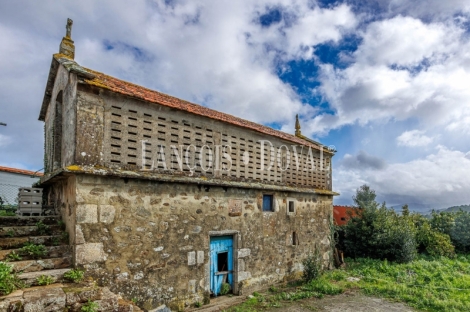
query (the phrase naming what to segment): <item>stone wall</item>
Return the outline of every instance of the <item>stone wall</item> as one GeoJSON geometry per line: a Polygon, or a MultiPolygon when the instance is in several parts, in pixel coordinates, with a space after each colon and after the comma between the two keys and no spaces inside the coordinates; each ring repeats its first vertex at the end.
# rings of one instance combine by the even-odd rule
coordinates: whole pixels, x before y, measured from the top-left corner
{"type": "Polygon", "coordinates": [[[53,89],[51,93],[50,102],[47,109],[45,117],[45,146],[44,161],[45,173],[51,172],[57,169],[73,164],[74,160],[74,156],[76,139],[76,106],[77,78],[76,74],[70,72],[61,65],[57,65],[58,69],[53,89]],[[54,138],[54,131],[56,115],[58,114],[56,105],[60,105],[60,115],[61,133],[58,137],[54,138]],[[61,155],[58,163],[54,164],[55,156],[58,152],[61,155]]]}
{"type": "Polygon", "coordinates": [[[73,175],[65,177],[61,177],[61,178],[46,186],[45,191],[47,204],[56,207],[57,213],[60,215],[66,226],[66,230],[69,236],[69,242],[74,245],[75,241],[75,223],[77,203],[76,196],[77,193],[76,176],[73,175]]]}
{"type": "Polygon", "coordinates": [[[262,212],[262,190],[158,182],[139,179],[129,179],[83,175],[76,175],[76,202],[75,219],[76,223],[75,244],[75,263],[88,269],[102,284],[110,287],[112,291],[121,293],[128,298],[136,298],[147,308],[154,307],[162,302],[177,301],[201,301],[205,291],[209,290],[209,245],[210,235],[235,234],[235,292],[246,293],[286,279],[299,277],[302,268],[301,261],[316,245],[320,248],[327,267],[330,262],[329,220],[332,214],[332,196],[307,193],[268,192],[274,196],[274,212],[262,212]],[[294,201],[294,211],[288,212],[288,201],[294,201]],[[292,232],[296,233],[296,245],[293,245],[292,232]]]}

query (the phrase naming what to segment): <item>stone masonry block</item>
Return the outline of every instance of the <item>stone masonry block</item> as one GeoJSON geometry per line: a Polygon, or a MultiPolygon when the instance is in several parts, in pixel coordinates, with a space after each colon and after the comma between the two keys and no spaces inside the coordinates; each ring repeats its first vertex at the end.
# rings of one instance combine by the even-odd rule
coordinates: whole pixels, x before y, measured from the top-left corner
{"type": "Polygon", "coordinates": [[[188,252],[188,265],[195,265],[196,263],[196,252],[194,251],[190,251],[192,252],[188,252]]]}
{"type": "Polygon", "coordinates": [[[204,262],[204,251],[197,251],[197,264],[203,264],[204,262]]]}
{"type": "Polygon", "coordinates": [[[108,224],[112,223],[114,221],[115,213],[115,209],[113,205],[100,205],[99,210],[99,221],[103,223],[108,224]]]}
{"type": "Polygon", "coordinates": [[[76,264],[89,264],[97,262],[102,262],[106,260],[106,254],[103,249],[103,243],[87,243],[75,246],[75,250],[76,264]]]}
{"type": "Polygon", "coordinates": [[[97,205],[87,204],[85,205],[79,205],[77,206],[76,215],[76,219],[77,223],[98,223],[97,205]]]}
{"type": "Polygon", "coordinates": [[[188,285],[188,289],[189,293],[193,293],[192,294],[196,293],[196,280],[189,280],[188,285]]]}
{"type": "Polygon", "coordinates": [[[242,248],[244,249],[239,249],[238,252],[238,258],[243,258],[249,256],[251,254],[251,250],[247,248],[242,248]]]}
{"type": "Polygon", "coordinates": [[[245,261],[242,259],[238,259],[238,271],[245,271],[245,261]]]}
{"type": "Polygon", "coordinates": [[[56,288],[44,288],[35,289],[30,291],[25,291],[23,296],[24,300],[24,312],[49,311],[63,311],[65,308],[66,300],[66,296],[62,288],[54,287],[56,288]]]}
{"type": "Polygon", "coordinates": [[[83,244],[85,243],[85,239],[83,233],[83,232],[80,225],[76,225],[75,228],[75,244],[83,244]]]}
{"type": "Polygon", "coordinates": [[[75,288],[73,287],[64,287],[63,289],[66,295],[66,305],[72,305],[76,303],[84,303],[89,300],[93,301],[102,299],[102,291],[100,288],[90,287],[75,288]]]}
{"type": "Polygon", "coordinates": [[[243,271],[239,271],[238,274],[238,281],[242,281],[248,279],[252,278],[251,277],[251,273],[249,272],[243,271]]]}

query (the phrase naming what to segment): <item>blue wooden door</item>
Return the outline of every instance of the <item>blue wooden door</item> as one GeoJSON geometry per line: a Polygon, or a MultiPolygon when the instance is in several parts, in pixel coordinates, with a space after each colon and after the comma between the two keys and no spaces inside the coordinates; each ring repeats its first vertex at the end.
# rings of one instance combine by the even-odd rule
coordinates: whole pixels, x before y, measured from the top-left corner
{"type": "Polygon", "coordinates": [[[221,288],[223,283],[228,283],[233,290],[233,236],[216,236],[210,238],[210,252],[211,258],[210,281],[211,289],[212,293],[216,296],[220,294],[221,288]]]}

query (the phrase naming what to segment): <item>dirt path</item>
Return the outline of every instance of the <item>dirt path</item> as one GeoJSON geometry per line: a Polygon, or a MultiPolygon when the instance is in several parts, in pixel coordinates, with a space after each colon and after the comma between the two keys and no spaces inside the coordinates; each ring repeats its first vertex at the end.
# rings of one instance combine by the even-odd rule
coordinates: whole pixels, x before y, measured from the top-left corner
{"type": "MultiPolygon", "coordinates": [[[[287,302],[285,301],[279,302],[280,307],[268,307],[267,305],[257,308],[253,307],[247,308],[251,311],[292,312],[309,312],[313,311],[318,312],[417,312],[419,311],[399,302],[392,302],[385,299],[365,296],[357,291],[346,291],[345,293],[333,296],[326,296],[321,299],[314,298],[301,300],[293,302],[287,302]]],[[[247,299],[244,295],[240,297],[236,296],[233,297],[223,296],[215,299],[211,299],[211,304],[200,308],[195,308],[188,310],[195,312],[211,312],[230,311],[247,299]]]]}
{"type": "Polygon", "coordinates": [[[322,312],[415,312],[416,310],[402,303],[389,301],[385,299],[370,297],[368,297],[356,292],[347,292],[340,295],[326,297],[322,299],[309,299],[300,301],[287,305],[285,305],[281,308],[272,308],[266,311],[305,312],[313,311],[322,312]]]}

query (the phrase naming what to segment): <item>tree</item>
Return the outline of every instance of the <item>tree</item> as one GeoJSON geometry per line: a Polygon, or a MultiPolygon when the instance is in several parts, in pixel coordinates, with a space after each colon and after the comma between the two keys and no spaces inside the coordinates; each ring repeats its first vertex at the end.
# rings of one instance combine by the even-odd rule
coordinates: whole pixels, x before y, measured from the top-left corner
{"type": "Polygon", "coordinates": [[[461,211],[457,212],[455,218],[455,223],[452,229],[450,234],[451,238],[454,243],[456,248],[460,251],[467,252],[470,250],[470,212],[461,211]]]}
{"type": "Polygon", "coordinates": [[[344,244],[345,250],[348,256],[357,257],[366,257],[392,260],[402,262],[408,262],[413,260],[416,256],[416,232],[414,224],[411,218],[400,216],[392,209],[387,208],[385,202],[381,205],[375,201],[376,195],[374,190],[370,189],[366,184],[357,189],[356,194],[353,199],[358,207],[362,208],[357,216],[353,216],[347,224],[343,227],[344,235],[344,244]]]}
{"type": "Polygon", "coordinates": [[[402,208],[402,216],[406,217],[410,215],[410,213],[409,208],[407,204],[405,204],[402,208]]]}
{"type": "Polygon", "coordinates": [[[356,190],[356,195],[352,197],[352,198],[355,203],[357,207],[366,209],[369,208],[377,208],[379,204],[375,201],[376,197],[375,191],[371,189],[368,185],[365,184],[356,190]]]}

